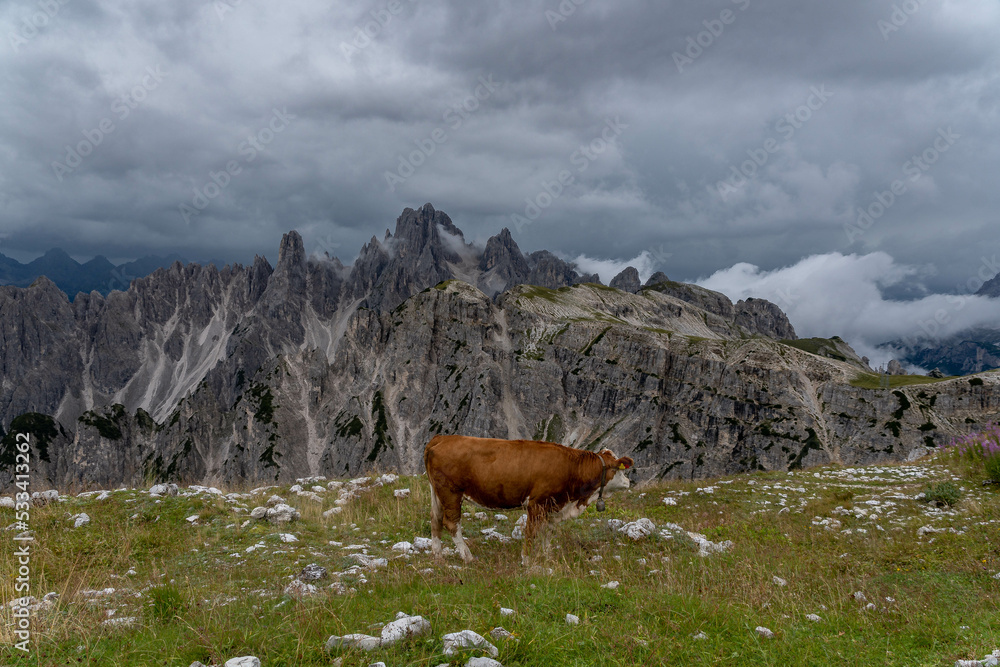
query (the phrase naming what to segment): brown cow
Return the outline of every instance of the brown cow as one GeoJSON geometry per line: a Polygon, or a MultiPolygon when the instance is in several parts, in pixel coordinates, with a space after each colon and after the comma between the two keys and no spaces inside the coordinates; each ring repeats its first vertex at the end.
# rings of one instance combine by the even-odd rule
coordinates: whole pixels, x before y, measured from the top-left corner
{"type": "MultiPolygon", "coordinates": [[[[467,563],[473,558],[462,536],[460,524],[462,499],[466,496],[479,505],[492,509],[526,508],[528,517],[524,532],[522,562],[527,563],[530,543],[537,533],[553,519],[553,523],[579,516],[593,499],[600,496],[619,471],[631,467],[634,461],[628,457],[617,458],[608,448],[596,453],[548,442],[481,438],[453,435],[445,436],[437,435],[425,447],[425,464],[431,487],[432,522],[432,550],[439,557],[442,551],[440,536],[443,524],[452,535],[458,552],[467,563]]],[[[628,488],[628,481],[624,474],[619,476],[617,488],[628,488]]],[[[548,535],[544,534],[544,547],[548,551],[548,535]]]]}

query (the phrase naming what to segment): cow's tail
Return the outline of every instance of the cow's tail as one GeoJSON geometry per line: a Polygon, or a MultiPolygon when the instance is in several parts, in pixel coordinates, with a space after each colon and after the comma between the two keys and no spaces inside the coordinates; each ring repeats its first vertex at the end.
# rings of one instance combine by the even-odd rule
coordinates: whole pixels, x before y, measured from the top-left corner
{"type": "Polygon", "coordinates": [[[436,436],[430,440],[425,449],[425,454],[424,459],[430,488],[431,504],[431,517],[432,539],[433,550],[436,554],[440,553],[440,537],[443,524],[443,509],[436,489],[433,475],[431,462],[432,456],[432,447],[440,436],[436,436]]]}

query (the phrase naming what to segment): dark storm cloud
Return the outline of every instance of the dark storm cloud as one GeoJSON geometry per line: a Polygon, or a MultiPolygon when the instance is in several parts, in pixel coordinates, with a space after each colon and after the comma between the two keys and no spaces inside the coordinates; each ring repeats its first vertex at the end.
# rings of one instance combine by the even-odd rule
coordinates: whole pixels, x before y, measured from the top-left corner
{"type": "Polygon", "coordinates": [[[768,272],[816,255],[885,252],[903,266],[922,268],[907,279],[933,291],[956,291],[967,267],[996,245],[998,138],[1000,8],[994,2],[725,0],[672,2],[579,0],[478,3],[443,0],[280,5],[214,0],[150,3],[14,0],[0,9],[0,251],[30,257],[58,244],[78,256],[132,257],[152,252],[247,261],[257,252],[274,258],[280,233],[300,228],[312,251],[329,251],[349,262],[363,242],[389,228],[403,207],[432,202],[479,242],[507,225],[525,250],[547,247],[609,272],[629,260],[679,279],[693,279],[744,262],[768,272]],[[858,215],[899,179],[907,187],[860,235],[849,232],[858,215]],[[905,165],[933,145],[940,130],[960,137],[911,181],[905,165]]]}

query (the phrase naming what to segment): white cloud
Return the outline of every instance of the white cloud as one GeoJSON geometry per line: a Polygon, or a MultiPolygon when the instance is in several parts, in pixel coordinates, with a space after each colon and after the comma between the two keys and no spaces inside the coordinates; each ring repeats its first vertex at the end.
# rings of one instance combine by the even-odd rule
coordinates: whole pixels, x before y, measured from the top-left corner
{"type": "Polygon", "coordinates": [[[582,254],[569,260],[576,265],[578,272],[584,274],[597,274],[605,285],[627,267],[632,266],[638,271],[642,284],[658,269],[657,260],[649,251],[643,251],[633,259],[625,260],[597,259],[582,254]]]}
{"type": "MultiPolygon", "coordinates": [[[[909,301],[886,299],[882,290],[909,280],[918,280],[922,272],[916,267],[899,264],[887,253],[879,252],[861,255],[834,252],[805,258],[793,265],[769,271],[747,263],[740,263],[697,281],[702,286],[724,293],[735,301],[749,297],[765,298],[777,304],[785,311],[800,337],[824,337],[841,336],[861,355],[869,356],[874,367],[894,357],[893,350],[878,347],[885,342],[900,341],[916,346],[934,345],[946,337],[967,329],[980,326],[1000,327],[1000,299],[958,294],[932,294],[909,301]]],[[[995,267],[981,266],[974,273],[990,278],[995,267]]]]}

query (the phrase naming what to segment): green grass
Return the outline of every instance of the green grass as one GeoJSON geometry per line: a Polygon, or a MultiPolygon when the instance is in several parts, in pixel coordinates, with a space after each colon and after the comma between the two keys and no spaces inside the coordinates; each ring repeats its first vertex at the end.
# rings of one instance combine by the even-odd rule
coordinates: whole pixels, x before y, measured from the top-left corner
{"type": "MultiPolygon", "coordinates": [[[[336,492],[325,492],[320,504],[280,487],[238,502],[251,509],[276,492],[302,511],[302,520],[284,527],[251,522],[224,499],[208,495],[155,499],[139,491],[116,491],[109,499],[77,498],[31,511],[36,538],[31,593],[60,592],[56,607],[35,617],[31,657],[6,650],[14,641],[5,617],[0,626],[4,665],[188,665],[195,660],[220,665],[236,655],[256,655],[266,666],[325,665],[342,656],[344,665],[413,665],[464,664],[468,656],[443,656],[441,635],[469,628],[485,636],[498,625],[514,633],[514,639],[496,642],[503,665],[651,665],[668,664],[815,665],[893,664],[940,665],[984,655],[999,647],[1000,563],[1000,498],[996,488],[964,483],[945,461],[907,466],[758,473],[719,480],[665,483],[610,496],[604,515],[591,510],[555,531],[552,556],[530,571],[520,565],[520,542],[485,541],[480,530],[492,526],[508,535],[520,511],[506,511],[507,521],[462,519],[476,561],[466,566],[454,554],[439,562],[428,553],[402,557],[389,548],[395,542],[429,535],[429,497],[425,477],[404,478],[359,496],[329,519],[321,513],[335,504],[336,492]],[[386,569],[338,578],[352,592],[337,594],[324,588],[322,594],[299,601],[281,594],[290,577],[312,561],[340,573],[354,564],[344,546],[362,544],[371,555],[390,559],[386,569]],[[373,633],[400,611],[426,617],[433,632],[372,653],[323,649],[330,634],[373,633]],[[607,519],[633,520],[645,516],[661,527],[671,521],[717,542],[733,540],[732,551],[702,558],[684,541],[653,535],[635,542],[607,527],[607,519]],[[965,486],[962,499],[952,509],[940,510],[914,499],[929,483],[965,486]],[[108,611],[138,619],[132,628],[103,627],[108,611]],[[88,603],[81,591],[114,587],[112,596],[88,603]],[[91,516],[91,524],[75,530],[67,517],[83,510],[91,516]],[[760,624],[773,630],[777,638],[764,641],[753,631],[760,624]],[[924,524],[957,531],[915,536],[924,524]],[[567,612],[581,617],[579,627],[564,623],[567,612]],[[299,542],[283,543],[277,534],[294,533],[299,542]],[[399,487],[412,489],[405,500],[392,495],[399,487]],[[501,617],[501,606],[516,609],[515,617],[501,617]],[[861,590],[875,610],[852,596],[861,590]],[[621,583],[615,591],[600,587],[613,580],[621,583]]],[[[13,600],[13,541],[0,541],[0,600],[13,600]]],[[[13,510],[2,509],[0,523],[10,524],[13,510]]]]}
{"type": "MultiPolygon", "coordinates": [[[[929,384],[950,380],[959,376],[950,376],[942,378],[936,378],[920,375],[889,375],[889,384],[890,388],[916,385],[929,384]]],[[[884,388],[880,383],[880,376],[875,373],[860,373],[849,382],[851,386],[867,389],[877,389],[884,388]]]]}
{"type": "Polygon", "coordinates": [[[815,355],[842,361],[848,361],[848,358],[841,353],[837,347],[838,343],[843,344],[843,340],[838,337],[834,337],[830,339],[820,338],[796,339],[785,339],[778,341],[782,344],[808,352],[815,355]]]}

